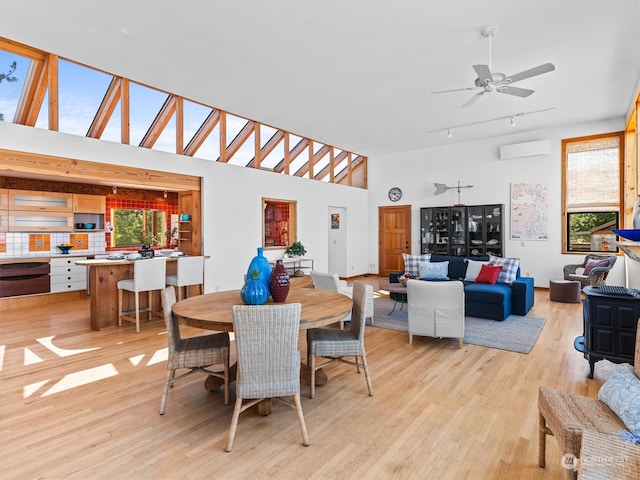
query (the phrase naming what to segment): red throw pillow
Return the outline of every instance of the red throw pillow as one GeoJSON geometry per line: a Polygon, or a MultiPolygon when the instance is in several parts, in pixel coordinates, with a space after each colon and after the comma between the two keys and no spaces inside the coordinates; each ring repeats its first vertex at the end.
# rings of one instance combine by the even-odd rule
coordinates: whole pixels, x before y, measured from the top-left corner
{"type": "Polygon", "coordinates": [[[480,272],[477,277],[475,281],[477,283],[495,284],[498,277],[503,267],[501,266],[496,266],[482,265],[480,272]]]}
{"type": "Polygon", "coordinates": [[[588,259],[583,274],[584,275],[588,276],[593,268],[598,267],[604,267],[608,266],[609,262],[609,260],[605,259],[600,260],[594,259],[588,259]]]}

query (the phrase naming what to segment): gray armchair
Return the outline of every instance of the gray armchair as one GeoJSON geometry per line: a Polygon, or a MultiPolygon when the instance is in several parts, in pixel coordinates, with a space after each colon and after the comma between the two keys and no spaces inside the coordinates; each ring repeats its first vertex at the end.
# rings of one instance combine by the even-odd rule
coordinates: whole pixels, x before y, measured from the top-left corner
{"type": "Polygon", "coordinates": [[[613,267],[617,258],[615,255],[605,255],[587,254],[581,264],[570,264],[563,267],[565,280],[569,280],[580,281],[582,287],[587,286],[594,286],[605,285],[607,276],[609,272],[613,267]],[[578,271],[579,268],[583,270],[578,271]]]}

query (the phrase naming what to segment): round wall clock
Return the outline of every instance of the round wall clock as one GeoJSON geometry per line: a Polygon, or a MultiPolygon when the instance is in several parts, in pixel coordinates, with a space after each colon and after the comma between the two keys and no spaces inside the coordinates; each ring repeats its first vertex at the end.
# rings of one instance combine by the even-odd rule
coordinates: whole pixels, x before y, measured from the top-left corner
{"type": "Polygon", "coordinates": [[[400,188],[396,187],[394,187],[389,190],[388,195],[389,199],[393,202],[396,202],[400,200],[402,196],[402,192],[400,188]]]}

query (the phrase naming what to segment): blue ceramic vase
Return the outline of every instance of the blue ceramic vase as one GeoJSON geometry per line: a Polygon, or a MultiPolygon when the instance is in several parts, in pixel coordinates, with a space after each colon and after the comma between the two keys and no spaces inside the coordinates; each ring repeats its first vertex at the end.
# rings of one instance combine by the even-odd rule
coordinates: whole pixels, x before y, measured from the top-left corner
{"type": "Polygon", "coordinates": [[[253,270],[258,270],[259,274],[258,278],[262,281],[265,286],[267,290],[267,297],[270,293],[269,285],[271,273],[271,267],[268,260],[263,255],[263,248],[259,247],[257,250],[257,254],[251,261],[248,268],[246,276],[246,282],[253,278],[252,273],[253,270]]]}
{"type": "Polygon", "coordinates": [[[267,285],[258,276],[258,270],[253,270],[253,277],[248,277],[247,280],[241,290],[241,297],[244,304],[251,305],[261,305],[266,303],[270,295],[270,292],[267,285]]]}

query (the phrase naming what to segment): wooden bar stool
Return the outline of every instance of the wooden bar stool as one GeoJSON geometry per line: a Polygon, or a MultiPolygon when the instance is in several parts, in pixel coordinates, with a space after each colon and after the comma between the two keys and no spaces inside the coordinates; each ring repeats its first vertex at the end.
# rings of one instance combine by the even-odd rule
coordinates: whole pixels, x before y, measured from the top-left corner
{"type": "Polygon", "coordinates": [[[204,264],[204,256],[187,256],[183,257],[179,257],[177,261],[176,271],[176,275],[166,275],[166,285],[175,286],[178,293],[178,301],[188,297],[188,287],[194,285],[199,285],[199,294],[203,294],[204,264]],[[183,297],[183,289],[185,292],[183,297]]]}
{"type": "Polygon", "coordinates": [[[152,309],[152,292],[156,290],[163,290],[165,287],[166,265],[166,258],[159,257],[148,259],[142,259],[134,261],[134,278],[121,280],[117,282],[118,294],[118,325],[122,326],[122,320],[127,320],[136,324],[136,332],[139,333],[140,329],[140,311],[139,292],[148,292],[148,307],[145,311],[149,312],[149,320],[151,320],[154,313],[160,317],[162,312],[154,312],[152,309]],[[124,290],[135,293],[135,316],[128,315],[123,313],[123,294],[124,290]]]}

